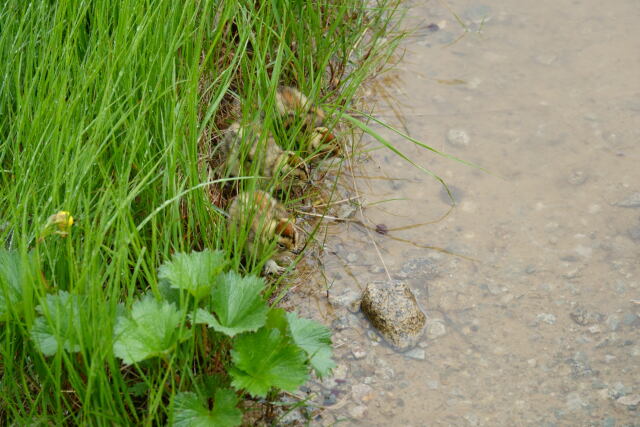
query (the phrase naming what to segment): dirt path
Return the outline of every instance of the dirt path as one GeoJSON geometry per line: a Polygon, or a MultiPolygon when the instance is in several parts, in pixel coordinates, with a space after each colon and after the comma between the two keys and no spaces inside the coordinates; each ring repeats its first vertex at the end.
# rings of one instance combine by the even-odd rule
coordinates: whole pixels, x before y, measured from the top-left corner
{"type": "Polygon", "coordinates": [[[437,182],[385,151],[379,149],[359,173],[396,179],[359,179],[357,184],[368,202],[401,198],[365,210],[372,224],[386,224],[389,235],[373,234],[392,276],[407,280],[430,317],[424,341],[406,357],[383,346],[353,305],[367,281],[387,277],[365,229],[354,224],[332,225],[324,259],[326,280],[319,276],[300,291],[296,309],[333,324],[339,365],[336,378],[310,387],[329,410],[315,421],[319,424],[345,420],[347,425],[412,426],[466,425],[605,426],[640,425],[640,25],[640,8],[636,0],[556,2],[500,1],[485,3],[454,1],[447,3],[467,25],[467,34],[443,3],[414,1],[407,23],[420,27],[416,36],[407,40],[404,60],[383,85],[398,101],[405,124],[398,122],[378,91],[371,95],[380,102],[379,116],[440,150],[488,168],[490,174],[433,155],[380,130],[417,162],[439,174],[450,184],[458,205],[444,220],[431,225],[394,231],[398,227],[436,220],[446,212],[450,202],[437,182]],[[418,246],[432,246],[472,258],[477,262],[418,246]]]}

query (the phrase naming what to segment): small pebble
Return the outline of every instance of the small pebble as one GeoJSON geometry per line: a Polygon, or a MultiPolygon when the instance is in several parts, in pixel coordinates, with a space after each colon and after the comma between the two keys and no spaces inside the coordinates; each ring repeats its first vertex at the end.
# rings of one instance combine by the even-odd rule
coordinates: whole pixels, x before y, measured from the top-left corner
{"type": "Polygon", "coordinates": [[[580,170],[573,170],[567,179],[568,183],[575,186],[580,185],[586,182],[587,178],[587,174],[584,171],[580,170]]]}
{"type": "Polygon", "coordinates": [[[404,353],[403,353],[405,357],[417,360],[425,360],[426,358],[426,353],[424,349],[419,348],[415,348],[413,349],[408,351],[404,353]]]}
{"type": "Polygon", "coordinates": [[[372,387],[368,385],[364,384],[354,384],[351,390],[353,398],[356,402],[365,402],[371,400],[373,396],[374,392],[372,387]]]}
{"type": "Polygon", "coordinates": [[[582,397],[576,392],[572,392],[567,395],[566,404],[568,411],[576,411],[588,406],[588,403],[584,401],[582,397]]]}
{"type": "Polygon", "coordinates": [[[428,388],[432,390],[437,390],[439,387],[439,382],[436,380],[428,380],[426,383],[428,388]]]}
{"type": "Polygon", "coordinates": [[[611,390],[615,396],[616,399],[620,397],[628,395],[631,391],[631,389],[620,382],[617,382],[613,385],[613,389],[611,390]]]}
{"type": "Polygon", "coordinates": [[[437,24],[433,23],[430,23],[432,24],[427,25],[427,29],[431,32],[435,32],[439,30],[440,28],[437,24]]]}
{"type": "Polygon", "coordinates": [[[438,320],[430,321],[427,327],[427,337],[430,339],[436,339],[446,334],[446,328],[443,322],[438,320]]]}
{"type": "Polygon", "coordinates": [[[367,336],[372,342],[373,343],[378,343],[380,342],[382,338],[375,332],[372,330],[368,330],[367,332],[367,336]]]}
{"type": "Polygon", "coordinates": [[[617,403],[627,406],[637,406],[640,402],[640,394],[631,394],[633,395],[629,395],[621,397],[616,400],[617,403]]]}
{"type": "Polygon", "coordinates": [[[536,62],[543,65],[550,65],[554,63],[557,59],[557,55],[556,55],[548,53],[546,54],[542,54],[535,57],[536,62]]]}
{"type": "Polygon", "coordinates": [[[636,192],[621,200],[613,204],[619,207],[630,208],[636,208],[640,207],[640,192],[636,192]]]}
{"type": "Polygon", "coordinates": [[[376,225],[375,230],[378,234],[385,235],[389,232],[388,227],[384,224],[381,223],[376,225]]]}
{"type": "Polygon", "coordinates": [[[616,315],[612,315],[607,318],[606,323],[610,330],[613,331],[617,331],[619,328],[621,322],[620,321],[619,317],[616,315]]]}
{"type": "Polygon", "coordinates": [[[628,234],[631,239],[636,242],[640,242],[640,226],[637,226],[633,227],[628,230],[628,234]]]}
{"type": "Polygon", "coordinates": [[[550,313],[541,313],[536,316],[536,321],[541,321],[548,324],[552,325],[555,324],[556,320],[556,316],[550,313]]]}
{"type": "Polygon", "coordinates": [[[467,132],[461,129],[450,129],[447,133],[446,139],[449,144],[456,147],[464,147],[469,146],[470,138],[467,132]]]}
{"type": "Polygon", "coordinates": [[[623,317],[623,323],[627,326],[631,326],[635,324],[638,320],[639,319],[637,315],[633,313],[625,313],[623,317]]]}
{"type": "Polygon", "coordinates": [[[367,352],[363,350],[363,349],[359,347],[355,347],[352,351],[352,353],[353,357],[357,360],[360,360],[366,357],[367,356],[367,352]]]}
{"type": "Polygon", "coordinates": [[[345,364],[338,364],[338,366],[333,370],[332,375],[333,373],[333,378],[339,380],[344,380],[347,378],[348,370],[348,366],[345,364]]]}
{"type": "Polygon", "coordinates": [[[385,270],[383,266],[381,265],[373,265],[369,268],[369,272],[373,274],[379,274],[384,272],[385,270]]]}
{"type": "Polygon", "coordinates": [[[350,417],[354,419],[359,419],[363,418],[366,413],[367,409],[367,407],[363,405],[357,405],[359,406],[354,406],[349,408],[348,412],[350,417]]]}
{"type": "Polygon", "coordinates": [[[616,426],[616,422],[615,418],[611,417],[606,417],[606,418],[602,420],[601,426],[604,427],[614,427],[616,426]]]}
{"type": "Polygon", "coordinates": [[[471,426],[478,426],[479,424],[479,420],[477,415],[473,414],[469,414],[465,416],[464,417],[471,426]]]}

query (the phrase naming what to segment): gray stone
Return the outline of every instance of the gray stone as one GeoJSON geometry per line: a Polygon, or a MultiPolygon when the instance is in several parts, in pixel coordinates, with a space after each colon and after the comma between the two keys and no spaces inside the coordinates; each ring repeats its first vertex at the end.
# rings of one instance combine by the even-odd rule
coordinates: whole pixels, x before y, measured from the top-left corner
{"type": "Polygon", "coordinates": [[[602,390],[607,388],[607,386],[605,383],[598,379],[595,379],[591,384],[592,389],[597,390],[602,390]]]}
{"type": "Polygon", "coordinates": [[[332,329],[336,330],[337,331],[342,331],[348,328],[349,326],[349,320],[347,316],[340,316],[340,317],[333,320],[331,324],[332,329]]]}
{"type": "Polygon", "coordinates": [[[637,226],[633,227],[628,230],[628,234],[631,239],[636,242],[640,242],[640,226],[637,226]]]}
{"type": "Polygon", "coordinates": [[[373,274],[379,274],[385,272],[385,270],[383,266],[378,264],[374,265],[373,265],[369,268],[369,272],[373,274]]]}
{"type": "Polygon", "coordinates": [[[372,399],[373,395],[373,390],[371,386],[364,384],[354,384],[351,390],[353,399],[357,402],[366,402],[372,399]]]}
{"type": "Polygon", "coordinates": [[[543,322],[551,325],[555,324],[556,320],[556,316],[550,313],[541,313],[536,316],[536,322],[543,322]]]}
{"type": "Polygon", "coordinates": [[[334,393],[330,392],[323,394],[324,399],[323,400],[323,405],[326,406],[331,406],[337,403],[337,395],[334,393]]]}
{"type": "Polygon", "coordinates": [[[472,426],[478,426],[479,424],[479,419],[477,415],[475,414],[468,414],[464,416],[465,420],[472,426]]]}
{"type": "Polygon", "coordinates": [[[576,392],[572,392],[567,395],[566,404],[568,411],[576,411],[587,407],[588,403],[576,392]]]}
{"type": "Polygon", "coordinates": [[[578,306],[574,307],[570,314],[571,319],[577,324],[581,326],[586,326],[596,324],[602,321],[604,317],[603,315],[594,311],[594,310],[581,305],[576,305],[578,306]]]}
{"type": "Polygon", "coordinates": [[[283,425],[290,425],[294,426],[301,425],[305,425],[308,420],[302,413],[300,408],[295,409],[291,410],[278,420],[283,425]]]}
{"type": "Polygon", "coordinates": [[[364,417],[366,413],[367,409],[367,407],[363,405],[359,405],[357,406],[353,406],[349,408],[348,412],[350,417],[354,419],[360,419],[364,417]]]}
{"type": "Polygon", "coordinates": [[[615,427],[616,425],[616,419],[608,416],[604,419],[603,419],[601,423],[601,427],[615,427]]]}
{"type": "Polygon", "coordinates": [[[388,381],[393,379],[395,376],[395,372],[392,367],[386,366],[384,367],[380,367],[376,368],[375,373],[376,377],[380,378],[380,379],[388,381]]]}
{"type": "Polygon", "coordinates": [[[426,358],[426,352],[424,349],[420,348],[414,348],[404,353],[405,357],[417,360],[425,360],[426,358]]]}
{"type": "Polygon", "coordinates": [[[338,366],[332,371],[332,375],[334,379],[340,380],[344,380],[347,378],[348,372],[348,366],[345,364],[338,364],[338,366]]]}
{"type": "Polygon", "coordinates": [[[571,368],[571,373],[573,378],[578,378],[591,376],[595,374],[595,373],[591,367],[586,353],[582,352],[576,352],[574,356],[566,361],[571,368]]]}
{"type": "Polygon", "coordinates": [[[356,205],[352,203],[342,203],[335,211],[335,216],[338,218],[343,219],[347,219],[353,216],[357,209],[356,205]]]}
{"type": "Polygon", "coordinates": [[[456,147],[467,147],[470,141],[470,137],[466,131],[461,129],[450,129],[447,133],[446,139],[449,144],[456,147]]]}
{"type": "Polygon", "coordinates": [[[619,328],[620,324],[620,320],[619,316],[615,315],[611,315],[607,318],[606,323],[607,325],[611,331],[617,331],[619,328]]]}
{"type": "Polygon", "coordinates": [[[640,394],[633,394],[631,395],[627,395],[619,398],[615,401],[618,403],[625,406],[636,406],[640,404],[640,394]]]}
{"type": "Polygon", "coordinates": [[[433,340],[445,335],[446,333],[446,328],[443,322],[439,320],[433,320],[428,323],[427,328],[427,337],[433,340]]]}
{"type": "Polygon", "coordinates": [[[438,277],[439,273],[438,267],[434,261],[428,258],[415,258],[404,263],[401,268],[399,273],[406,278],[417,280],[426,280],[438,277]]]}
{"type": "Polygon", "coordinates": [[[582,184],[586,182],[588,176],[587,175],[584,171],[580,170],[573,170],[567,179],[567,181],[569,184],[577,186],[582,184]]]}
{"type": "Polygon", "coordinates": [[[636,192],[619,201],[613,204],[615,205],[615,206],[627,208],[639,208],[640,206],[640,192],[636,192]]]}
{"type": "Polygon", "coordinates": [[[404,350],[416,344],[424,328],[427,318],[420,308],[413,293],[404,282],[393,280],[372,282],[367,285],[361,300],[361,309],[372,324],[391,345],[399,350],[404,350]]]}
{"type": "Polygon", "coordinates": [[[550,53],[544,53],[539,55],[538,55],[534,58],[537,63],[544,65],[550,65],[554,63],[558,58],[558,56],[554,54],[550,53]]]}
{"type": "Polygon", "coordinates": [[[358,259],[358,255],[356,253],[352,252],[348,254],[347,254],[346,258],[347,262],[351,263],[351,264],[355,263],[358,259]]]}
{"type": "Polygon", "coordinates": [[[591,334],[597,334],[601,333],[601,329],[599,325],[593,325],[589,327],[588,330],[591,334]]]}
{"type": "Polygon", "coordinates": [[[638,323],[639,318],[638,317],[635,313],[625,313],[623,316],[622,322],[627,326],[632,326],[637,323],[638,323]]]}
{"type": "Polygon", "coordinates": [[[357,305],[358,300],[359,296],[357,292],[351,290],[347,290],[342,293],[338,295],[330,292],[329,299],[329,303],[335,307],[342,307],[346,308],[351,311],[354,311],[353,306],[357,305]]]}
{"type": "Polygon", "coordinates": [[[618,382],[613,385],[613,391],[617,394],[616,398],[627,395],[631,392],[631,389],[620,382],[618,382]]]}
{"type": "Polygon", "coordinates": [[[358,360],[365,358],[367,354],[368,353],[358,346],[357,346],[352,349],[352,354],[355,359],[358,360]]]}
{"type": "Polygon", "coordinates": [[[625,283],[621,281],[617,281],[613,286],[614,289],[616,293],[620,294],[624,294],[626,292],[626,288],[625,283]]]}

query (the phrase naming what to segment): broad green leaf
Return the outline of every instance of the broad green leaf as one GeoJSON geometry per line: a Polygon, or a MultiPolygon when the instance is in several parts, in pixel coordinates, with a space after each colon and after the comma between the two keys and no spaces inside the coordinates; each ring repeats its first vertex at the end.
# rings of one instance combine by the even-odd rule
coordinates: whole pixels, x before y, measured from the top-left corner
{"type": "Polygon", "coordinates": [[[256,331],[265,324],[268,308],[261,294],[264,287],[264,279],[254,276],[243,277],[237,273],[232,271],[220,276],[212,292],[212,306],[215,316],[200,308],[193,319],[194,323],[205,323],[210,327],[231,337],[243,332],[256,331]]]}
{"type": "Polygon", "coordinates": [[[160,266],[159,273],[159,279],[163,279],[168,280],[172,288],[185,290],[199,300],[209,294],[215,282],[215,279],[225,266],[225,255],[223,251],[205,249],[203,252],[180,253],[174,254],[171,260],[164,263],[160,266]]]}
{"type": "Polygon", "coordinates": [[[10,251],[0,247],[0,320],[5,319],[8,315],[8,307],[18,308],[17,306],[22,304],[25,290],[30,290],[31,286],[26,286],[28,281],[33,280],[34,274],[33,258],[30,253],[25,260],[20,253],[16,251],[10,251]]]}
{"type": "Polygon", "coordinates": [[[278,329],[282,334],[289,334],[289,326],[287,316],[286,318],[287,313],[284,309],[280,308],[272,308],[268,313],[266,322],[265,327],[278,329]]]}
{"type": "Polygon", "coordinates": [[[294,342],[304,350],[310,358],[310,362],[318,375],[322,377],[328,374],[336,365],[332,359],[331,338],[331,332],[327,327],[312,320],[298,317],[295,313],[287,313],[286,317],[289,323],[290,332],[294,342]]]}
{"type": "Polygon", "coordinates": [[[149,384],[143,381],[142,381],[128,387],[128,391],[132,396],[137,397],[142,397],[148,394],[149,392],[149,384]]]}
{"type": "Polygon", "coordinates": [[[208,427],[213,426],[228,427],[232,427],[240,425],[242,421],[242,411],[236,407],[239,400],[235,393],[231,390],[225,389],[218,389],[215,394],[214,406],[212,410],[206,408],[196,394],[192,392],[187,392],[179,393],[175,396],[173,404],[173,420],[172,425],[178,427],[208,427]]]}
{"type": "Polygon", "coordinates": [[[115,338],[113,349],[116,356],[123,360],[124,364],[132,364],[150,358],[162,355],[172,351],[179,342],[188,338],[187,330],[181,330],[182,314],[178,312],[174,305],[165,301],[159,302],[152,297],[148,295],[133,304],[130,316],[121,316],[116,319],[115,338]]]}
{"type": "Polygon", "coordinates": [[[277,387],[291,392],[307,380],[307,368],[305,364],[306,358],[301,348],[291,342],[287,336],[282,335],[278,329],[261,328],[258,332],[245,334],[236,337],[234,341],[234,348],[231,353],[234,366],[229,370],[233,379],[232,384],[236,389],[243,389],[256,397],[265,397],[272,387],[277,387]]]}
{"type": "Polygon", "coordinates": [[[170,303],[174,303],[178,307],[182,307],[181,302],[180,294],[180,290],[173,288],[170,282],[166,279],[158,280],[158,290],[161,297],[163,299],[170,303]]]}
{"type": "Polygon", "coordinates": [[[49,356],[55,355],[60,348],[70,352],[77,352],[81,349],[79,337],[80,327],[80,310],[81,302],[77,296],[61,290],[58,295],[47,295],[44,305],[39,305],[36,309],[41,315],[35,321],[31,330],[31,336],[38,348],[44,355],[49,356]]]}

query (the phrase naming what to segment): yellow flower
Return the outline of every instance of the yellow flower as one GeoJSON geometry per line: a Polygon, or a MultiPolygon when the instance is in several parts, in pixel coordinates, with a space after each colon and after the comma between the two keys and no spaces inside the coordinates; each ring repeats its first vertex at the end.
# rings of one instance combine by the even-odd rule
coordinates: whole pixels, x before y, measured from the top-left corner
{"type": "Polygon", "coordinates": [[[55,226],[59,229],[54,232],[63,236],[67,236],[71,227],[75,221],[68,211],[60,211],[55,214],[50,216],[47,222],[47,226],[55,226]]]}

